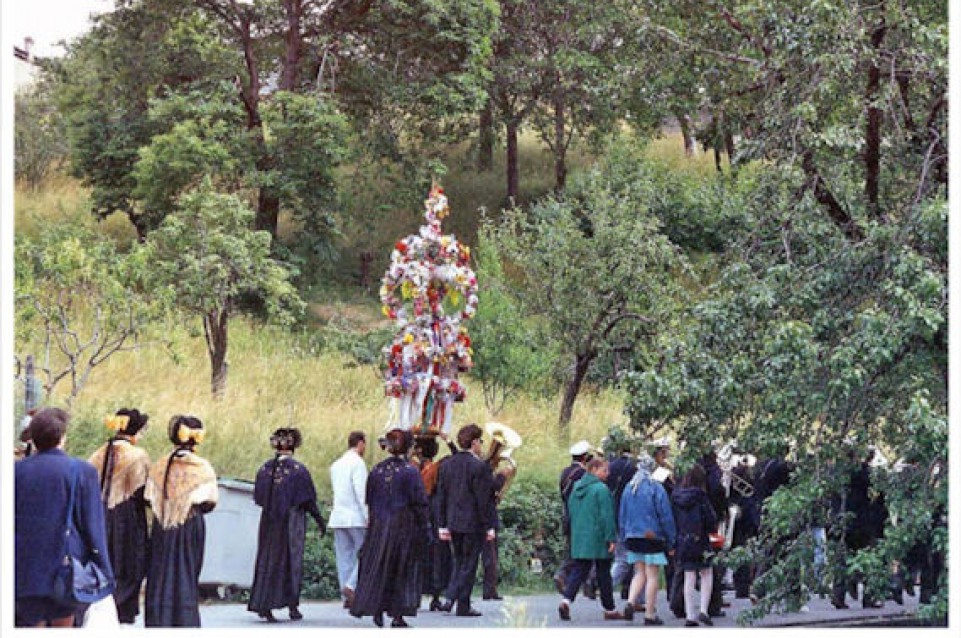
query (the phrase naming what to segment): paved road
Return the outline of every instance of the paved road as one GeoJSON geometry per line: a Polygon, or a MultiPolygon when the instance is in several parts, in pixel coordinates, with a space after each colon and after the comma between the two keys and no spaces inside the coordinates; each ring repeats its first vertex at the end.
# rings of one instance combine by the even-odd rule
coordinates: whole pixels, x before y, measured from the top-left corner
{"type": "MultiPolygon", "coordinates": [[[[579,598],[571,606],[571,622],[560,621],[557,613],[558,595],[529,595],[525,596],[506,596],[503,601],[475,600],[475,607],[484,614],[478,618],[464,618],[439,612],[426,612],[426,603],[416,617],[407,619],[412,627],[474,628],[489,627],[597,627],[614,628],[643,627],[642,614],[637,614],[633,623],[603,620],[600,602],[579,598]]],[[[280,623],[271,626],[246,610],[244,605],[212,603],[200,607],[203,628],[316,628],[325,627],[348,628],[375,628],[370,618],[355,619],[338,602],[304,602],[300,608],[305,618],[298,622],[288,621],[285,609],[274,613],[280,623]]],[[[882,608],[865,610],[849,599],[850,610],[835,610],[826,599],[815,598],[810,601],[806,612],[770,615],[755,626],[764,627],[817,626],[834,627],[855,624],[888,624],[907,619],[917,611],[917,599],[905,596],[903,607],[889,600],[882,608]]],[[[724,609],[726,617],[713,619],[716,627],[736,628],[736,615],[751,605],[749,600],[733,599],[733,592],[725,592],[724,600],[731,605],[724,609]]],[[[664,628],[683,628],[684,621],[675,618],[668,606],[662,590],[658,602],[658,613],[665,622],[664,628]]],[[[617,599],[618,609],[622,609],[622,601],[617,599]]],[[[142,627],[142,614],[138,620],[142,627]]]]}

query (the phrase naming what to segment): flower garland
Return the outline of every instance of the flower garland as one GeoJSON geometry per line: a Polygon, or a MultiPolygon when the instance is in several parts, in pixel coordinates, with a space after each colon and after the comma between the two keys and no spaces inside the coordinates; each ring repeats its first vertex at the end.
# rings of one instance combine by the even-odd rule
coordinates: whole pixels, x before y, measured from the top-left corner
{"type": "Polygon", "coordinates": [[[391,263],[383,277],[380,292],[383,314],[396,321],[398,331],[392,343],[384,351],[386,362],[385,394],[392,400],[387,427],[414,430],[420,434],[450,432],[452,421],[452,403],[465,400],[466,389],[456,376],[473,366],[471,340],[462,321],[472,318],[477,310],[477,279],[469,265],[470,248],[459,243],[454,235],[441,235],[441,221],[450,213],[447,198],[441,188],[434,184],[425,203],[427,225],[421,226],[419,235],[410,235],[396,243],[391,255],[391,263]]]}

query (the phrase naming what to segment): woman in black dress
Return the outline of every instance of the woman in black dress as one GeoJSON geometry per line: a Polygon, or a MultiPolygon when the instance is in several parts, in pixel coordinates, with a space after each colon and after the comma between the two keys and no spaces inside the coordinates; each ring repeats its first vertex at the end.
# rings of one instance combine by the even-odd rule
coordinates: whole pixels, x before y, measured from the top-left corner
{"type": "Polygon", "coordinates": [[[168,426],[168,436],[176,447],[170,455],[153,464],[148,478],[145,495],[153,510],[155,518],[151,536],[151,554],[145,601],[145,627],[199,627],[199,577],[203,562],[205,531],[204,514],[215,508],[218,498],[216,474],[208,461],[195,454],[193,450],[204,438],[203,424],[195,416],[173,416],[168,426]]]}
{"type": "Polygon", "coordinates": [[[104,505],[109,556],[117,582],[114,597],[120,623],[133,624],[139,612],[139,599],[141,586],[147,572],[148,530],[144,491],[151,462],[147,452],[136,446],[137,440],[145,431],[149,416],[134,409],[123,408],[107,420],[106,425],[114,433],[109,440],[94,452],[89,461],[99,472],[101,499],[104,505]]]}
{"type": "Polygon", "coordinates": [[[282,428],[275,431],[269,440],[276,453],[274,459],[263,464],[255,479],[254,502],[262,508],[258,537],[258,548],[248,610],[256,613],[268,622],[276,622],[271,610],[287,607],[291,621],[304,618],[298,609],[303,570],[306,524],[306,514],[310,514],[321,529],[321,534],[325,533],[326,527],[316,502],[316,493],[311,475],[304,465],[293,459],[294,450],[301,445],[302,437],[297,428],[282,428]]]}
{"type": "Polygon", "coordinates": [[[383,626],[385,612],[393,618],[391,627],[408,627],[402,616],[416,616],[421,597],[422,567],[429,531],[428,500],[419,470],[405,458],[410,444],[409,433],[395,428],[386,435],[385,449],[392,455],[375,466],[368,477],[366,499],[369,510],[369,527],[360,551],[358,582],[350,614],[359,618],[369,614],[377,626],[383,626]]]}

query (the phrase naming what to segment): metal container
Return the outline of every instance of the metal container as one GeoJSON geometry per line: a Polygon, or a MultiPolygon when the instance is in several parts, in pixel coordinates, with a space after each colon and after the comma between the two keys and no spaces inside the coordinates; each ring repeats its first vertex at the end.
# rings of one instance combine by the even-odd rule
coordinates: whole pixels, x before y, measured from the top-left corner
{"type": "Polygon", "coordinates": [[[218,481],[219,494],[217,508],[205,515],[206,533],[203,564],[199,579],[200,585],[217,585],[219,590],[229,587],[239,587],[248,588],[252,586],[258,539],[258,531],[261,509],[253,500],[254,482],[221,477],[218,481]]]}

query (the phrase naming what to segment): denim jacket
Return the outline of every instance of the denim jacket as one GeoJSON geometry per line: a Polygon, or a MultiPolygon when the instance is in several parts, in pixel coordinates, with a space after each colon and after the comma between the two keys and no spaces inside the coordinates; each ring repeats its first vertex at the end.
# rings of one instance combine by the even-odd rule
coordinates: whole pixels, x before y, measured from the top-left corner
{"type": "Polygon", "coordinates": [[[625,488],[621,497],[619,513],[619,539],[622,543],[626,538],[645,538],[648,532],[653,532],[653,537],[665,540],[668,549],[674,548],[676,540],[676,530],[671,505],[664,487],[652,478],[639,481],[635,490],[633,485],[629,485],[625,488]]]}

